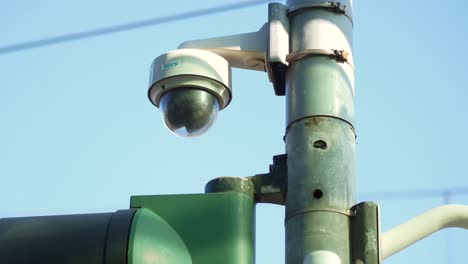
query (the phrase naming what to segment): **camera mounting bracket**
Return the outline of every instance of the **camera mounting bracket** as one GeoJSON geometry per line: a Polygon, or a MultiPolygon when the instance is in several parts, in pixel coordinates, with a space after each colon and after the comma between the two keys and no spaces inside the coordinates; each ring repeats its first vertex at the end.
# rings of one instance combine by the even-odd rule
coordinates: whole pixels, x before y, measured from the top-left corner
{"type": "Polygon", "coordinates": [[[212,38],[188,41],[179,45],[178,49],[203,49],[218,54],[227,60],[232,67],[252,70],[267,71],[270,80],[273,84],[276,95],[285,95],[285,72],[288,64],[286,57],[289,52],[289,22],[287,17],[288,9],[285,5],[278,3],[271,3],[269,6],[269,20],[258,31],[253,32],[212,38]]]}

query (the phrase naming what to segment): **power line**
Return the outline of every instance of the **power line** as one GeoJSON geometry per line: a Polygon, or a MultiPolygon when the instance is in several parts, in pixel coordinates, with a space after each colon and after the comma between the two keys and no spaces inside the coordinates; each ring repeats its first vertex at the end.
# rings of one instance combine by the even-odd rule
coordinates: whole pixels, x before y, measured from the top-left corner
{"type": "Polygon", "coordinates": [[[61,35],[53,37],[40,39],[3,46],[0,47],[0,55],[17,52],[30,49],[42,47],[89,38],[118,33],[142,28],[166,23],[208,15],[240,9],[246,8],[267,3],[269,3],[269,0],[254,0],[252,1],[247,1],[203,9],[166,16],[117,25],[73,33],[61,35]]]}
{"type": "Polygon", "coordinates": [[[410,200],[430,198],[437,197],[441,197],[448,201],[451,196],[464,195],[468,195],[468,187],[461,187],[457,188],[437,189],[404,190],[386,191],[375,192],[371,192],[363,193],[359,196],[365,200],[372,198],[371,200],[410,200]]]}

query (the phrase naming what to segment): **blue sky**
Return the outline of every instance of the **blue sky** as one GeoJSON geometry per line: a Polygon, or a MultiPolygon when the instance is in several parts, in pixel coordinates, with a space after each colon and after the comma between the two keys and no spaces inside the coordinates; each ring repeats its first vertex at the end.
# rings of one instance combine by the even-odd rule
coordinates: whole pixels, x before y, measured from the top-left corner
{"type": "MultiPolygon", "coordinates": [[[[267,5],[259,6],[167,23],[126,32],[0,55],[0,122],[0,172],[2,183],[0,217],[33,215],[105,212],[128,207],[130,195],[146,194],[199,193],[210,179],[220,176],[249,176],[267,171],[273,155],[284,153],[283,134],[285,126],[284,97],[276,97],[265,73],[233,69],[233,102],[219,113],[217,123],[204,135],[193,140],[174,137],[161,122],[160,112],[146,98],[150,64],[154,58],[187,40],[255,31],[267,20],[267,5]]],[[[360,199],[377,199],[368,193],[398,190],[433,190],[468,187],[468,117],[468,76],[466,68],[468,39],[468,4],[464,1],[393,1],[354,1],[354,51],[356,75],[357,187],[360,199]]],[[[0,47],[74,32],[181,13],[236,2],[232,1],[121,1],[18,1],[3,1],[0,13],[0,47]]],[[[389,259],[384,263],[465,263],[467,257],[468,232],[461,230],[449,230],[438,233],[389,259]]],[[[269,205],[257,205],[257,263],[280,263],[284,257],[283,207],[269,205]]],[[[443,203],[444,199],[438,195],[422,199],[399,199],[398,195],[380,199],[382,232],[423,211],[443,203]]],[[[468,204],[468,196],[450,196],[453,203],[468,204]]]]}

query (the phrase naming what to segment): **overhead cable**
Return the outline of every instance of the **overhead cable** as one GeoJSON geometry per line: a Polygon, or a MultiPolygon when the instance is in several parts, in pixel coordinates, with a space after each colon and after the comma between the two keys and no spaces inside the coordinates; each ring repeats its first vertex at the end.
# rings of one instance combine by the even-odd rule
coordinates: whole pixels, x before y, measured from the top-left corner
{"type": "Polygon", "coordinates": [[[423,199],[437,197],[441,197],[445,198],[453,196],[468,195],[468,187],[461,187],[457,188],[437,189],[404,190],[384,191],[375,192],[371,192],[361,193],[359,196],[365,200],[369,199],[382,201],[383,200],[406,200],[423,199]]]}
{"type": "Polygon", "coordinates": [[[250,1],[246,1],[203,9],[192,11],[171,15],[122,24],[88,30],[51,37],[18,43],[4,46],[0,46],[0,55],[17,52],[30,49],[54,45],[74,41],[112,34],[143,28],[166,23],[198,17],[241,9],[263,4],[271,2],[268,0],[252,0],[250,1]]]}

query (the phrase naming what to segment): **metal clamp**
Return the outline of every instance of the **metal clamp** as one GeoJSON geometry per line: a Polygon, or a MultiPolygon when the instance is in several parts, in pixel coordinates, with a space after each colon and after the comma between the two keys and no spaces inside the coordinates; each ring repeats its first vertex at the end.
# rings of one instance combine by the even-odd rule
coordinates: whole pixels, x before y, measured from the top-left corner
{"type": "Polygon", "coordinates": [[[329,50],[325,49],[308,49],[306,50],[289,53],[286,57],[287,62],[289,63],[311,56],[325,56],[335,60],[336,61],[340,63],[348,63],[348,61],[349,53],[343,50],[339,50],[331,49],[329,50]]]}
{"type": "Polygon", "coordinates": [[[343,50],[333,50],[333,56],[331,58],[337,61],[342,63],[347,62],[348,62],[348,58],[349,54],[345,51],[343,50]]]}
{"type": "Polygon", "coordinates": [[[328,2],[324,2],[306,3],[302,4],[291,7],[288,11],[288,15],[290,16],[299,12],[301,12],[306,9],[325,9],[332,12],[339,14],[345,15],[347,17],[352,21],[351,14],[347,13],[347,6],[343,4],[340,2],[336,2],[326,1],[328,2]]]}
{"type": "Polygon", "coordinates": [[[346,14],[346,5],[343,5],[339,2],[331,2],[330,5],[330,9],[337,13],[342,14],[346,14]]]}

